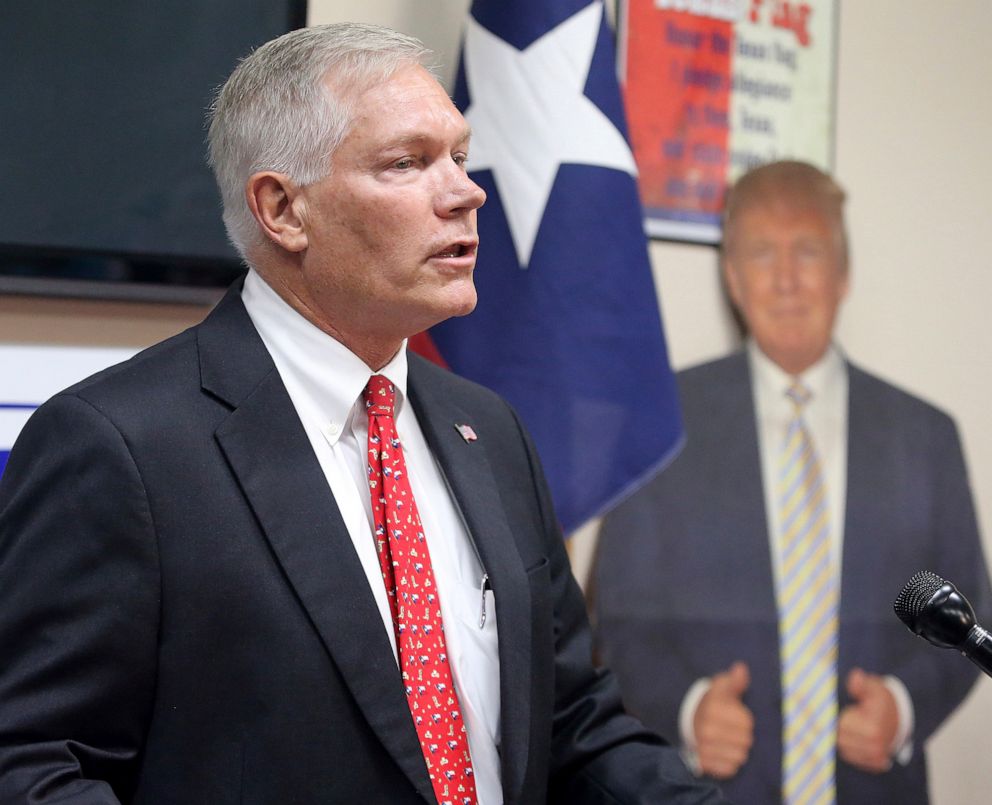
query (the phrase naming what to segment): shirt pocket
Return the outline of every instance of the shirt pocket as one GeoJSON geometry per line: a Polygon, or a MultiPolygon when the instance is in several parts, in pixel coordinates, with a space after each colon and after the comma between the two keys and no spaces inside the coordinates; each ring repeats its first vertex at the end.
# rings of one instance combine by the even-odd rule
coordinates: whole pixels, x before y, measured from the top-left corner
{"type": "Polygon", "coordinates": [[[483,720],[489,733],[495,742],[499,740],[500,679],[498,634],[496,618],[494,593],[488,589],[483,593],[480,586],[472,586],[459,581],[452,588],[458,600],[452,602],[456,620],[458,647],[456,658],[460,685],[465,689],[476,712],[483,720]],[[483,605],[486,609],[483,619],[483,605]]]}

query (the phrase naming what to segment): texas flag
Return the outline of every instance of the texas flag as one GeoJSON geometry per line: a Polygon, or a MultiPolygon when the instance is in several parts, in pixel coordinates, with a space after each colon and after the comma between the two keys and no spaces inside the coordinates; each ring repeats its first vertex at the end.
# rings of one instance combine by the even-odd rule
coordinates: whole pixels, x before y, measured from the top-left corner
{"type": "Polygon", "coordinates": [[[475,277],[480,301],[473,315],[447,321],[429,332],[442,361],[456,372],[497,390],[516,408],[534,438],[554,495],[558,517],[566,533],[620,501],[670,460],[682,442],[681,420],[643,232],[634,161],[627,141],[624,112],[616,78],[614,40],[600,0],[474,0],[467,22],[455,98],[473,130],[468,166],[474,180],[486,190],[489,199],[479,213],[480,249],[475,277]]]}

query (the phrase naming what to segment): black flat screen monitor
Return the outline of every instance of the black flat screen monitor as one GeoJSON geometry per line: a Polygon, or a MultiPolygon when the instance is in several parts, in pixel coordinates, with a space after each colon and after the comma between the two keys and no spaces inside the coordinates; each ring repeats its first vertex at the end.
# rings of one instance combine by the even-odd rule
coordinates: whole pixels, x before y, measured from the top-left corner
{"type": "Polygon", "coordinates": [[[199,301],[213,297],[243,269],[223,230],[219,195],[206,162],[205,114],[215,91],[245,54],[265,41],[306,23],[306,0],[34,0],[5,3],[0,34],[0,292],[199,301]]]}

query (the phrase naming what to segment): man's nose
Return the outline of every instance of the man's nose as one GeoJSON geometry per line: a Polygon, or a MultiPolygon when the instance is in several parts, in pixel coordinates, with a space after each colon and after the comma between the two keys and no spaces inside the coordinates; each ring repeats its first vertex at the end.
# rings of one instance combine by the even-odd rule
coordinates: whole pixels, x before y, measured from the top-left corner
{"type": "Polygon", "coordinates": [[[472,180],[462,167],[454,164],[448,169],[443,188],[438,198],[439,214],[443,217],[456,216],[478,209],[486,202],[486,192],[472,180]]]}
{"type": "Polygon", "coordinates": [[[780,292],[789,292],[793,291],[798,287],[799,281],[799,267],[798,262],[795,257],[787,253],[784,253],[777,256],[773,270],[773,279],[775,289],[780,292]]]}

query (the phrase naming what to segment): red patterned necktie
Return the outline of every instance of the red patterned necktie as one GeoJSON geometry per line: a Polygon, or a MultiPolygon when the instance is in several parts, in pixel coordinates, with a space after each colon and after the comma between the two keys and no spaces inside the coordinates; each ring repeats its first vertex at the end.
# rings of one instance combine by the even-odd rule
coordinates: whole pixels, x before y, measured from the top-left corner
{"type": "Polygon", "coordinates": [[[447,656],[439,598],[423,528],[407,474],[403,453],[394,424],[395,388],[384,375],[372,375],[363,394],[369,418],[368,431],[369,483],[377,549],[394,625],[400,668],[407,698],[437,801],[441,805],[475,805],[477,799],[467,735],[447,656]]]}

